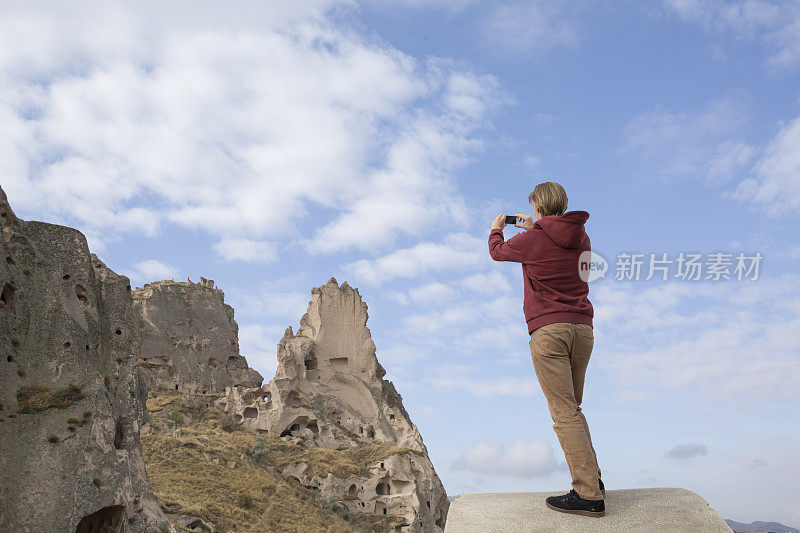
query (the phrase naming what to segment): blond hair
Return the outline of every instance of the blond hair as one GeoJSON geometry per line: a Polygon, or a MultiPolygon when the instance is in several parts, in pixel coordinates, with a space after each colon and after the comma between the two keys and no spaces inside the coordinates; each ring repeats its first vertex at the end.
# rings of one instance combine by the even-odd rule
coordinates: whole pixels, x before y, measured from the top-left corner
{"type": "Polygon", "coordinates": [[[534,205],[538,210],[541,217],[550,215],[561,216],[565,213],[568,203],[567,195],[563,187],[559,183],[549,181],[538,184],[529,195],[529,203],[534,205]]]}

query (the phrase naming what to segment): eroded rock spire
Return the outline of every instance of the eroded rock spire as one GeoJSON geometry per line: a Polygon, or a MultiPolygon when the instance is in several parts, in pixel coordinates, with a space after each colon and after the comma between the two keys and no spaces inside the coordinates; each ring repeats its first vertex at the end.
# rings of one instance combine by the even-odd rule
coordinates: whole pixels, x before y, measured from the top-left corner
{"type": "Polygon", "coordinates": [[[378,361],[375,346],[367,325],[367,307],[359,293],[345,282],[341,286],[332,278],[325,285],[311,289],[312,297],[297,334],[288,327],[277,348],[278,364],[275,378],[262,388],[229,387],[218,404],[249,428],[310,447],[314,446],[341,450],[367,443],[384,443],[398,447],[398,452],[371,465],[369,476],[340,479],[331,473],[323,478],[318,475],[308,475],[308,465],[301,463],[286,467],[284,475],[295,477],[308,486],[314,486],[324,493],[347,495],[345,501],[352,513],[387,513],[402,517],[401,532],[442,532],[449,504],[445,490],[431,463],[421,436],[402,404],[402,399],[391,382],[384,379],[385,371],[378,361]]]}

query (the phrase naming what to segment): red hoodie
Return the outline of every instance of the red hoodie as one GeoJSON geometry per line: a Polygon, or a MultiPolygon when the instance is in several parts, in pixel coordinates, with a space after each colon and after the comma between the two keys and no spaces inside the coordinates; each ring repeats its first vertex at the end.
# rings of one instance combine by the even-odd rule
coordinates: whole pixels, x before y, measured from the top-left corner
{"type": "Polygon", "coordinates": [[[512,261],[522,263],[524,282],[524,313],[530,334],[538,327],[555,322],[568,322],[592,325],[593,307],[588,298],[588,283],[580,279],[578,266],[580,253],[591,249],[590,240],[584,229],[584,223],[590,217],[587,211],[570,211],[561,216],[546,216],[536,221],[531,229],[523,231],[504,242],[502,230],[492,229],[488,241],[491,258],[497,261],[512,261]]]}

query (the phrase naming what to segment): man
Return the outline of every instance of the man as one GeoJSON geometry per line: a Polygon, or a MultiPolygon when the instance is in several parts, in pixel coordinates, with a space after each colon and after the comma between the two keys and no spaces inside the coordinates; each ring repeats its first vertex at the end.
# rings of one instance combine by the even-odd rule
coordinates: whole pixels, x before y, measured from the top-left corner
{"type": "Polygon", "coordinates": [[[566,211],[568,199],[562,186],[552,181],[538,184],[529,196],[536,222],[529,215],[519,214],[515,225],[526,230],[504,242],[505,214],[500,214],[493,222],[488,242],[491,258],[497,261],[512,261],[521,263],[524,277],[524,313],[531,337],[530,346],[535,373],[548,403],[549,410],[572,477],[572,489],[565,495],[547,497],[546,506],[558,511],[597,517],[605,516],[604,488],[586,420],[580,407],[586,370],[593,346],[593,308],[588,298],[588,283],[579,276],[579,255],[592,247],[583,225],[590,215],[585,211],[566,211]]]}

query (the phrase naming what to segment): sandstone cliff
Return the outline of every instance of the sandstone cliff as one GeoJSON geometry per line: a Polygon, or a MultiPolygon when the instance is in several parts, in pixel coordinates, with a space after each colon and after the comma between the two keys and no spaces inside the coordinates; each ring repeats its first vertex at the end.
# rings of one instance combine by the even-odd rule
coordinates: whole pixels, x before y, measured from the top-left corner
{"type": "Polygon", "coordinates": [[[259,387],[264,379],[260,374],[249,367],[244,357],[239,354],[238,331],[233,308],[224,302],[224,291],[214,287],[214,281],[201,278],[200,283],[165,280],[146,284],[132,292],[134,307],[143,320],[142,345],[137,363],[150,390],[167,389],[193,393],[220,392],[231,386],[259,387]]]}
{"type": "Polygon", "coordinates": [[[85,236],[71,227],[17,219],[9,205],[4,191],[0,190],[0,222],[2,226],[0,273],[0,531],[61,531],[161,531],[168,523],[154,498],[146,476],[138,430],[146,420],[146,389],[136,370],[141,325],[133,309],[128,278],[116,274],[89,251],[85,236]]]}
{"type": "Polygon", "coordinates": [[[350,512],[388,514],[402,517],[394,531],[413,532],[439,532],[443,530],[449,504],[444,488],[431,463],[417,427],[412,423],[393,384],[383,378],[385,371],[377,360],[375,344],[367,327],[367,307],[355,289],[331,279],[325,286],[312,289],[312,298],[297,335],[289,328],[278,345],[278,367],[275,378],[261,388],[229,387],[217,405],[231,414],[246,427],[270,436],[284,438],[304,446],[344,450],[363,443],[387,443],[417,452],[397,454],[368,465],[368,475],[343,477],[313,473],[303,461],[286,466],[284,475],[297,478],[304,486],[318,488],[322,494],[346,495],[344,502],[350,512]]]}

